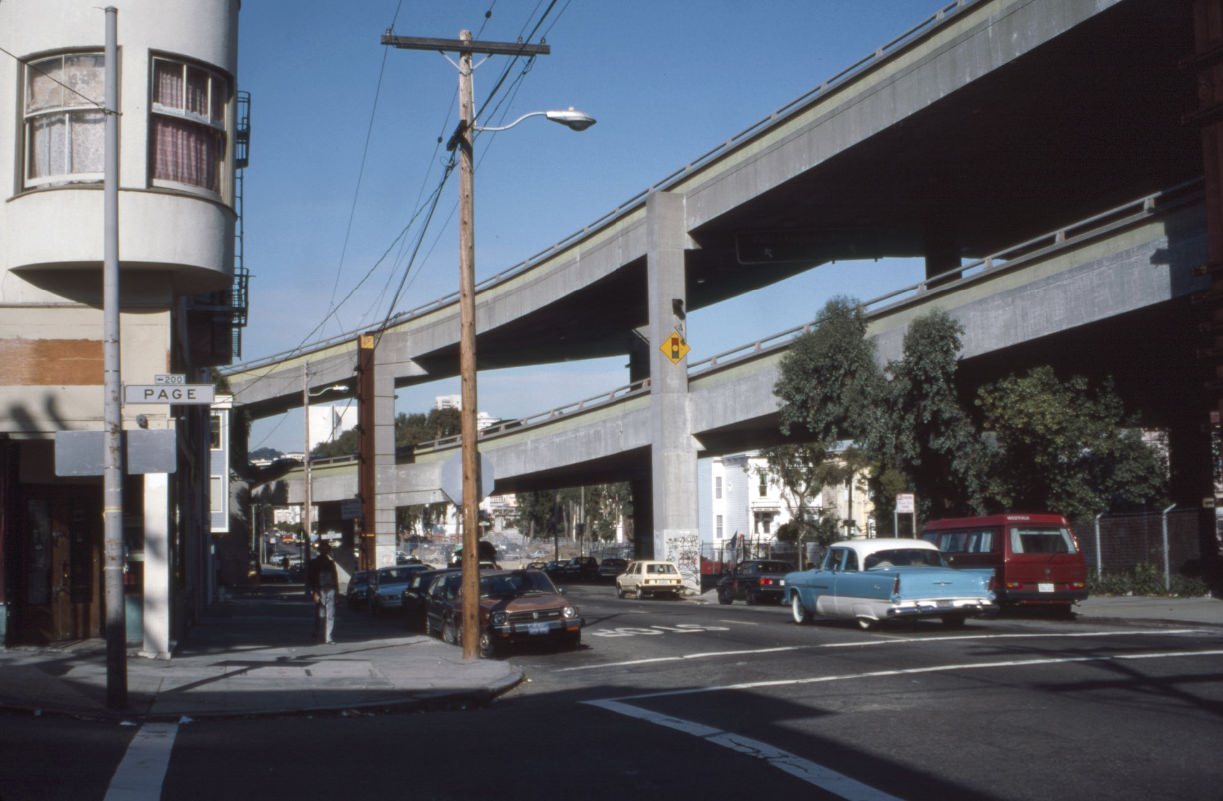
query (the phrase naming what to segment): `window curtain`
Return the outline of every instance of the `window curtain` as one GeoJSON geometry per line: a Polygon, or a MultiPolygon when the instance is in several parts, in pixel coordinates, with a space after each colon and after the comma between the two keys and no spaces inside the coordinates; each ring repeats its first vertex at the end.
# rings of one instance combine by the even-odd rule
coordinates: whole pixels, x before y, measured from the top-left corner
{"type": "MultiPolygon", "coordinates": [[[[155,113],[152,118],[152,130],[154,161],[153,176],[155,180],[165,180],[204,188],[216,192],[220,191],[220,163],[224,156],[224,135],[212,127],[187,118],[155,113]]],[[[165,111],[210,119],[209,87],[212,77],[209,71],[158,60],[155,64],[154,102],[165,111]]]]}
{"type": "Polygon", "coordinates": [[[153,117],[154,178],[201,187],[216,192],[220,191],[218,167],[223,149],[221,135],[206,126],[174,118],[157,115],[153,117]]]}

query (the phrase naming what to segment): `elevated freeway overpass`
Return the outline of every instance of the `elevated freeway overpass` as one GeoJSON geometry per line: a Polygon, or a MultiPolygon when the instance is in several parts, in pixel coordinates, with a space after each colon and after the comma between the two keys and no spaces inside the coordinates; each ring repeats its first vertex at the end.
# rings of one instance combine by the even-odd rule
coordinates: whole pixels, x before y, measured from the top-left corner
{"type": "MultiPolygon", "coordinates": [[[[626,379],[642,388],[619,399],[602,424],[555,421],[547,434],[529,428],[488,437],[481,449],[510,465],[497,488],[542,486],[586,463],[590,475],[631,471],[650,500],[654,537],[696,530],[696,459],[700,453],[766,444],[776,352],[692,372],[667,360],[658,346],[682,324],[682,315],[833,260],[923,256],[931,282],[921,300],[895,303],[873,321],[883,357],[898,343],[908,318],[932,303],[961,298],[957,311],[969,329],[964,373],[971,383],[1008,366],[1049,356],[1093,368],[1111,364],[1135,392],[1154,397],[1143,377],[1174,363],[1196,378],[1202,369],[1190,363],[1197,330],[1187,313],[1196,265],[1179,261],[1171,274],[1158,248],[1145,253],[1151,274],[1123,256],[1131,244],[1121,232],[1094,240],[1112,254],[1076,259],[1080,272],[1053,268],[1059,256],[1023,261],[1000,278],[929,291],[973,262],[1126,203],[1206,176],[1208,198],[1215,180],[1204,167],[1202,133],[1182,121],[1198,104],[1192,70],[1183,65],[1195,50],[1195,18],[1188,5],[1164,0],[960,0],[560,243],[480,284],[477,296],[478,367],[488,369],[623,354],[630,365],[626,379]],[[566,440],[596,442],[600,430],[623,432],[616,452],[547,464],[566,440]],[[1122,311],[1111,292],[1140,294],[1143,281],[1166,280],[1170,292],[1122,311]],[[999,342],[993,321],[1007,317],[1013,342],[999,342]],[[1071,325],[1077,334],[1059,334],[1056,325],[1071,325]],[[568,423],[586,432],[565,434],[568,423]]],[[[392,320],[390,325],[226,370],[238,405],[261,417],[299,404],[307,364],[312,387],[346,382],[358,396],[369,441],[358,491],[383,555],[393,545],[395,504],[434,491],[423,476],[432,455],[419,452],[414,471],[394,463],[394,389],[458,374],[458,298],[446,298],[392,320]]],[[[1205,264],[1207,225],[1201,201],[1171,232],[1167,247],[1205,264]]],[[[1197,392],[1182,394],[1181,417],[1202,418],[1197,392]]],[[[1160,417],[1171,417],[1167,399],[1157,399],[1160,417]]]]}
{"type": "MultiPolygon", "coordinates": [[[[1182,396],[1195,390],[1196,354],[1181,319],[1191,311],[1191,297],[1210,283],[1194,270],[1205,259],[1205,216],[1200,185],[1193,184],[1148,196],[963,266],[958,270],[866,302],[870,331],[881,363],[898,359],[909,321],[936,308],[947,312],[965,326],[961,392],[969,396],[981,383],[1040,364],[1097,378],[1112,377],[1130,406],[1144,411],[1146,426],[1172,429],[1183,412],[1182,396]],[[1153,346],[1162,356],[1157,360],[1140,357],[1153,346]]],[[[492,467],[497,494],[620,481],[643,483],[649,479],[653,438],[649,379],[519,420],[504,421],[481,432],[480,449],[492,467]]],[[[688,367],[691,431],[700,458],[779,444],[778,402],[772,391],[782,358],[805,327],[784,331],[688,367]]],[[[417,446],[411,462],[396,465],[394,506],[441,502],[441,464],[459,450],[459,436],[417,446]]],[[[338,503],[358,493],[356,458],[329,460],[315,471],[313,497],[318,503],[338,503]]],[[[286,503],[303,502],[301,470],[295,470],[269,491],[286,503]]]]}

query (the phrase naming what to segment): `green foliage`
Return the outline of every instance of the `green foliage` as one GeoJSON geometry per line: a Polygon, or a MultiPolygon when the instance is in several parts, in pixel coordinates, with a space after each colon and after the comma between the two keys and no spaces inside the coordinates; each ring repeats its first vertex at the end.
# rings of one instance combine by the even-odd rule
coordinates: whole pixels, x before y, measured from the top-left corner
{"type": "Polygon", "coordinates": [[[881,380],[881,374],[875,362],[873,344],[866,336],[866,319],[861,307],[848,298],[834,298],[827,303],[817,318],[811,331],[797,340],[781,362],[775,393],[783,402],[780,415],[782,433],[800,435],[814,447],[830,448],[838,440],[859,438],[865,431],[881,380]]]}
{"type": "Polygon", "coordinates": [[[980,389],[977,402],[983,413],[985,427],[996,439],[987,494],[998,508],[1048,510],[1075,519],[1089,518],[1106,511],[1161,502],[1165,495],[1167,470],[1162,456],[1144,442],[1109,383],[1093,392],[1085,379],[1077,376],[1061,382],[1050,367],[1039,367],[1020,377],[1012,376],[980,389]]]}
{"type": "MultiPolygon", "coordinates": [[[[867,437],[868,449],[877,461],[891,471],[890,478],[900,475],[907,479],[907,488],[917,496],[919,517],[924,519],[981,513],[986,459],[985,447],[968,413],[960,405],[955,384],[963,327],[943,311],[936,310],[913,320],[904,336],[902,360],[889,363],[876,414],[872,415],[867,437]]],[[[889,510],[894,501],[894,492],[887,496],[889,510]]]]}
{"type": "Polygon", "coordinates": [[[1150,563],[1141,563],[1129,571],[1105,575],[1098,578],[1093,572],[1089,577],[1088,584],[1089,594],[1123,596],[1135,595],[1185,597],[1200,597],[1209,593],[1208,585],[1202,579],[1177,574],[1172,576],[1170,593],[1165,591],[1163,570],[1150,563]]]}
{"type": "Polygon", "coordinates": [[[516,527],[529,537],[560,535],[576,536],[581,523],[584,539],[596,541],[613,540],[620,520],[633,514],[630,484],[623,482],[613,484],[596,485],[558,490],[520,493],[516,494],[517,510],[516,527]]]}

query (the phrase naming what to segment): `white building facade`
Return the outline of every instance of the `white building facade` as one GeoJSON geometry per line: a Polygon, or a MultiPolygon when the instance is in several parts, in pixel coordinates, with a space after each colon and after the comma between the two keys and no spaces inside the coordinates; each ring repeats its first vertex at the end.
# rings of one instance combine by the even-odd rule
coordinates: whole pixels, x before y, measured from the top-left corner
{"type": "MultiPolygon", "coordinates": [[[[767,470],[767,459],[753,452],[702,459],[698,464],[698,506],[703,553],[717,559],[737,542],[751,544],[754,553],[774,543],[778,529],[793,520],[796,504],[793,497],[767,470]]],[[[842,534],[847,537],[867,536],[872,506],[862,487],[843,484],[823,488],[810,505],[838,521],[842,534]]]]}
{"type": "MultiPolygon", "coordinates": [[[[2,0],[0,9],[0,139],[0,492],[0,633],[6,643],[49,642],[100,635],[103,620],[101,476],[67,475],[56,443],[62,433],[103,430],[103,312],[102,305],[105,57],[105,5],[73,0],[2,0]]],[[[211,383],[209,367],[230,362],[235,346],[235,245],[246,140],[236,83],[239,0],[112,0],[118,22],[120,339],[122,383],[151,385],[158,374],[182,374],[189,383],[211,383]]],[[[134,473],[129,455],[123,511],[129,640],[150,656],[167,656],[183,626],[189,625],[208,595],[210,415],[208,407],[124,406],[123,430],[171,432],[170,470],[134,473]]]]}

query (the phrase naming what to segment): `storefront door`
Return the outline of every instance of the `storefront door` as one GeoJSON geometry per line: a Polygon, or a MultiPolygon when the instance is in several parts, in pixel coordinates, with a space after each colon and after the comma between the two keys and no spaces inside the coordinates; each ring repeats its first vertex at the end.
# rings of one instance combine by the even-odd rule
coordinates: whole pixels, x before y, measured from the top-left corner
{"type": "Polygon", "coordinates": [[[102,629],[100,587],[101,556],[100,491],[94,486],[52,486],[23,486],[23,561],[17,611],[21,641],[30,642],[53,642],[101,636],[102,629]]]}

